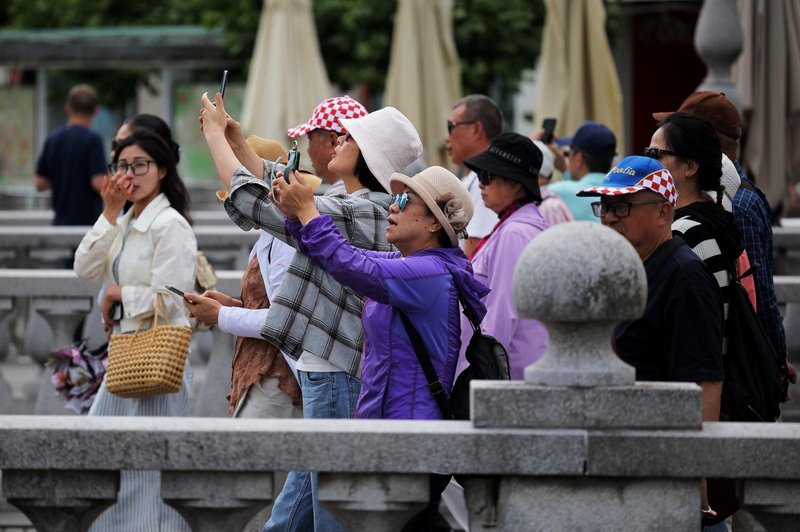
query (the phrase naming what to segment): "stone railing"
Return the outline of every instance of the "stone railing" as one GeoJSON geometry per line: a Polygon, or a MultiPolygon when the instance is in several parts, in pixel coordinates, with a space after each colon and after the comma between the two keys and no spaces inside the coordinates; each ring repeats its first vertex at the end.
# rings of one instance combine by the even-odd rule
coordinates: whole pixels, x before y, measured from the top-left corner
{"type": "MultiPolygon", "coordinates": [[[[53,210],[2,210],[0,213],[0,226],[50,226],[54,216],[53,210]]],[[[191,215],[195,225],[226,225],[231,224],[230,219],[221,206],[215,210],[202,210],[192,211],[191,215]]]]}
{"type": "MultiPolygon", "coordinates": [[[[0,263],[12,268],[49,267],[58,267],[71,257],[89,228],[78,226],[0,226],[0,263]]],[[[215,268],[244,270],[249,252],[258,237],[258,231],[243,231],[232,224],[225,225],[202,225],[194,228],[199,249],[204,250],[215,268]]]]}
{"type": "Polygon", "coordinates": [[[616,233],[599,225],[580,222],[556,226],[541,234],[524,252],[515,274],[514,291],[520,316],[541,319],[550,333],[549,352],[526,370],[524,382],[473,382],[470,421],[278,420],[0,416],[0,463],[3,497],[23,511],[39,530],[86,530],[95,517],[117,499],[120,470],[161,470],[161,498],[178,510],[196,531],[237,531],[274,496],[271,486],[273,472],[294,469],[320,471],[319,500],[338,517],[347,530],[395,531],[428,500],[428,472],[456,473],[465,488],[471,530],[697,530],[700,524],[700,477],[741,478],[743,505],[769,530],[794,530],[800,513],[800,463],[792,458],[800,453],[800,424],[701,423],[700,387],[692,383],[635,383],[633,370],[612,353],[608,339],[614,323],[640,314],[646,298],[645,274],[635,250],[616,233]]]}
{"type": "MultiPolygon", "coordinates": [[[[6,364],[18,362],[15,355],[26,355],[40,365],[45,362],[51,349],[71,345],[76,328],[85,319],[84,336],[93,340],[92,345],[104,343],[96,301],[101,285],[78,279],[74,272],[67,270],[7,270],[0,270],[0,330],[6,327],[7,334],[0,334],[0,361],[6,360],[6,364]]],[[[209,333],[195,333],[196,340],[193,344],[192,364],[207,375],[200,390],[195,396],[192,412],[196,415],[224,415],[226,407],[224,399],[228,391],[233,338],[215,328],[209,333]]],[[[48,373],[40,374],[33,412],[40,414],[64,414],[63,401],[56,397],[48,373]]],[[[241,271],[218,271],[218,290],[234,296],[239,295],[241,271]]],[[[13,405],[0,403],[0,413],[16,413],[13,405]]],[[[7,386],[3,379],[3,365],[0,363],[0,387],[7,386]]]]}

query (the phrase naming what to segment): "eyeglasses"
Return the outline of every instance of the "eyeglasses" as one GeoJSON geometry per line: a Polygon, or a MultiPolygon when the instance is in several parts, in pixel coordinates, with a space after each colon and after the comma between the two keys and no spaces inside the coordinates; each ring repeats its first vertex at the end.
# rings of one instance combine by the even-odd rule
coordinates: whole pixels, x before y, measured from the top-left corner
{"type": "Polygon", "coordinates": [[[399,211],[402,211],[408,202],[411,201],[407,193],[403,191],[403,193],[393,195],[391,198],[391,205],[397,205],[399,211]]]}
{"type": "Polygon", "coordinates": [[[130,164],[124,163],[113,163],[108,165],[108,169],[110,174],[114,175],[118,172],[125,174],[130,170],[134,176],[138,176],[146,174],[149,169],[149,165],[156,162],[152,160],[139,160],[130,164]]]}
{"type": "Polygon", "coordinates": [[[646,147],[644,150],[644,156],[658,160],[665,155],[680,156],[677,152],[669,150],[652,147],[646,147]]]}
{"type": "Polygon", "coordinates": [[[473,120],[457,122],[449,120],[447,120],[447,126],[448,134],[452,133],[452,130],[456,127],[463,125],[473,124],[477,122],[477,120],[473,120]]]}
{"type": "Polygon", "coordinates": [[[482,170],[478,172],[478,180],[481,185],[487,186],[491,184],[494,178],[488,171],[482,170]]]}
{"type": "Polygon", "coordinates": [[[618,218],[623,218],[629,216],[631,211],[632,206],[650,204],[656,204],[665,202],[667,200],[661,199],[659,200],[653,200],[637,202],[625,202],[623,201],[611,203],[593,202],[591,205],[594,216],[601,218],[604,218],[609,212],[618,218]]]}

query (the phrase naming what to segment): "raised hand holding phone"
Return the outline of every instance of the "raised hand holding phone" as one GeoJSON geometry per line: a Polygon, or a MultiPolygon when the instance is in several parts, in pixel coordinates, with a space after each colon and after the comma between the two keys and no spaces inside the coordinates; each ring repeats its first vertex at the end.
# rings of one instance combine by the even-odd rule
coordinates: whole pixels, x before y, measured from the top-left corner
{"type": "Polygon", "coordinates": [[[543,133],[541,139],[543,143],[548,144],[552,144],[555,127],[557,122],[557,118],[544,118],[542,125],[543,133]]]}
{"type": "Polygon", "coordinates": [[[229,74],[229,70],[224,70],[223,73],[219,91],[220,94],[224,97],[226,87],[228,79],[229,74]]]}

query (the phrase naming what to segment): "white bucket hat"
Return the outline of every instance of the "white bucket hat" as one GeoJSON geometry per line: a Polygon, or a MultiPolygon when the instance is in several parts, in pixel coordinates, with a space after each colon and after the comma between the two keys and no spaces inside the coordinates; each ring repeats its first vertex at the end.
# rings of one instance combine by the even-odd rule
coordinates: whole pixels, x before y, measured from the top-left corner
{"type": "Polygon", "coordinates": [[[535,140],[534,143],[542,153],[543,157],[540,169],[539,170],[539,174],[548,179],[551,179],[554,169],[554,157],[553,153],[547,145],[540,140],[535,140]]]}
{"type": "Polygon", "coordinates": [[[414,191],[423,201],[443,227],[454,247],[458,245],[458,234],[463,232],[472,217],[474,209],[470,193],[459,178],[448,170],[438,166],[432,166],[411,177],[405,175],[401,173],[392,173],[391,178],[391,191],[396,194],[401,192],[405,185],[414,191]]]}
{"type": "MultiPolygon", "coordinates": [[[[741,179],[737,170],[734,164],[724,153],[722,156],[722,173],[720,182],[724,189],[724,193],[722,199],[722,206],[727,212],[732,212],[732,202],[737,191],[741,183],[741,179]]],[[[706,193],[716,200],[716,192],[710,191],[706,193]]]]}
{"type": "Polygon", "coordinates": [[[364,158],[369,169],[385,189],[390,192],[390,179],[393,173],[402,171],[422,155],[423,149],[420,138],[414,126],[401,112],[392,107],[386,107],[359,118],[351,119],[340,119],[341,124],[355,140],[364,158]]]}

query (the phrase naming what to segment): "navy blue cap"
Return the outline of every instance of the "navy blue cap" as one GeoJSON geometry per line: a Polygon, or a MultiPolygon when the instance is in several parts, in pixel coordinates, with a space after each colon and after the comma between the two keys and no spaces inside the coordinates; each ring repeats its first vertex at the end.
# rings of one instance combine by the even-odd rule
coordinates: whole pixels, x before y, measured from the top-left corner
{"type": "Polygon", "coordinates": [[[591,121],[587,121],[582,124],[573,137],[568,137],[558,140],[568,141],[569,145],[587,154],[601,159],[612,158],[616,152],[616,139],[614,133],[606,126],[597,122],[591,121]]]}

